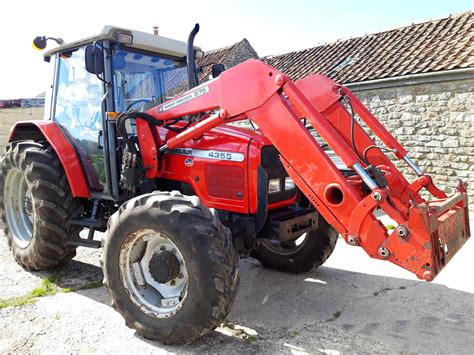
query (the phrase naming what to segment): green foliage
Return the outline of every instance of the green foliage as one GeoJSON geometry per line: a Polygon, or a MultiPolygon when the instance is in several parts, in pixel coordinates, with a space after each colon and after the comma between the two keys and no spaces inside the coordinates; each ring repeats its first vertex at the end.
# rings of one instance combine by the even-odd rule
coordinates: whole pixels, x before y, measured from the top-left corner
{"type": "Polygon", "coordinates": [[[37,298],[54,295],[58,293],[58,292],[67,293],[74,291],[91,289],[101,287],[103,282],[99,281],[96,281],[85,284],[75,288],[59,288],[57,284],[58,280],[59,280],[61,271],[59,270],[48,276],[43,279],[38,287],[34,288],[25,295],[17,297],[6,299],[0,299],[0,309],[8,307],[15,307],[27,305],[36,302],[37,298]]]}
{"type": "Polygon", "coordinates": [[[0,309],[8,307],[15,307],[22,306],[34,303],[37,298],[56,294],[58,291],[57,282],[60,276],[60,271],[57,271],[42,280],[40,285],[29,292],[26,295],[2,300],[0,300],[0,309]]]}

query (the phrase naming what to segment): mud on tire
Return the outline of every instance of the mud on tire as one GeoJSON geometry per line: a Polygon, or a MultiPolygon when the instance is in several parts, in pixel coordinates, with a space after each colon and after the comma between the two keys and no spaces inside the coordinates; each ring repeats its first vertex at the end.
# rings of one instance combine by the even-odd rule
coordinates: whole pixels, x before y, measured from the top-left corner
{"type": "Polygon", "coordinates": [[[81,208],[80,200],[73,198],[64,171],[58,158],[53,150],[48,144],[30,141],[11,142],[6,148],[6,152],[1,161],[0,184],[0,208],[6,239],[15,259],[21,266],[28,270],[41,270],[55,267],[65,263],[75,256],[76,247],[69,245],[68,241],[79,238],[80,227],[70,225],[70,220],[80,212],[81,208]],[[25,201],[17,201],[23,197],[25,201]],[[23,186],[23,192],[18,186],[23,186]]]}
{"type": "MultiPolygon", "coordinates": [[[[201,205],[197,197],[184,196],[176,191],[171,192],[155,192],[134,198],[123,204],[120,208],[109,220],[108,229],[103,240],[103,254],[102,265],[104,273],[104,284],[109,291],[112,299],[112,305],[124,318],[127,326],[136,330],[146,338],[160,341],[166,344],[181,344],[188,343],[204,335],[217,327],[229,314],[238,288],[239,278],[238,268],[239,258],[233,247],[230,231],[222,225],[214,213],[207,208],[201,205]],[[180,262],[180,275],[186,279],[185,287],[174,300],[178,306],[167,313],[163,301],[164,297],[156,289],[152,292],[148,289],[163,273],[156,276],[161,269],[155,266],[154,270],[151,262],[143,266],[149,247],[154,257],[170,256],[172,250],[180,262]],[[139,263],[140,269],[147,268],[149,273],[144,272],[146,283],[143,287],[137,285],[144,282],[142,277],[133,278],[139,263]],[[140,240],[139,233],[145,233],[144,242],[134,244],[134,240],[140,240]],[[162,238],[165,244],[151,244],[154,238],[162,238]],[[122,255],[132,255],[132,259],[123,259],[122,255]],[[152,297],[159,297],[155,300],[147,301],[152,297]],[[127,281],[131,276],[133,283],[127,281]],[[161,309],[165,310],[163,314],[159,313],[161,309]]],[[[177,272],[167,280],[160,280],[157,286],[162,287],[172,284],[171,278],[176,277],[177,272]]],[[[167,265],[174,264],[169,259],[167,265]]]]}

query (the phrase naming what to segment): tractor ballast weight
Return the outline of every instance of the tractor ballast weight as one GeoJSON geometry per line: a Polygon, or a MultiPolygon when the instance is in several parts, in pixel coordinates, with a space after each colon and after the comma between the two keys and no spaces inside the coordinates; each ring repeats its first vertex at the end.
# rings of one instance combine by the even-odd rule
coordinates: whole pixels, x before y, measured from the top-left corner
{"type": "Polygon", "coordinates": [[[158,120],[165,121],[188,115],[209,112],[198,123],[160,145],[152,139],[154,127],[144,120],[136,119],[139,142],[148,179],[159,175],[158,155],[177,148],[183,144],[224,123],[246,119],[251,119],[278,150],[285,168],[296,184],[317,210],[350,244],[361,246],[371,257],[390,261],[414,273],[421,279],[431,281],[470,237],[466,184],[461,182],[453,195],[449,197],[435,186],[429,176],[425,174],[411,161],[406,151],[349,90],[321,75],[314,75],[293,83],[284,74],[257,60],[249,60],[221,74],[222,75],[146,112],[158,120]],[[365,195],[345,178],[302,123],[305,118],[320,136],[342,160],[346,166],[352,168],[372,191],[365,195]],[[413,169],[418,177],[410,184],[395,166],[376,146],[374,141],[355,121],[344,105],[345,101],[382,142],[413,169]],[[399,224],[394,233],[390,233],[372,213],[378,207],[399,224]],[[366,171],[369,165],[378,167],[386,176],[386,186],[379,186],[366,171]],[[424,187],[436,200],[424,201],[418,193],[424,187]],[[366,156],[366,162],[361,161],[362,154],[366,156]]]}

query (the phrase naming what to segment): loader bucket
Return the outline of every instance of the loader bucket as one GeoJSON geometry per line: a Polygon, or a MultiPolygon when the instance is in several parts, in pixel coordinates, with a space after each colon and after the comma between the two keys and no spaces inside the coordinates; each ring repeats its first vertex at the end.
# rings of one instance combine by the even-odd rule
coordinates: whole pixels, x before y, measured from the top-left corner
{"type": "MultiPolygon", "coordinates": [[[[470,232],[466,184],[460,183],[456,192],[451,197],[429,201],[421,205],[410,207],[408,223],[408,229],[412,235],[406,236],[417,241],[424,252],[407,255],[397,255],[401,266],[414,271],[419,278],[430,281],[441,271],[470,237],[470,232]]],[[[403,248],[404,239],[388,237],[386,244],[388,250],[401,251],[409,249],[403,248]]]]}

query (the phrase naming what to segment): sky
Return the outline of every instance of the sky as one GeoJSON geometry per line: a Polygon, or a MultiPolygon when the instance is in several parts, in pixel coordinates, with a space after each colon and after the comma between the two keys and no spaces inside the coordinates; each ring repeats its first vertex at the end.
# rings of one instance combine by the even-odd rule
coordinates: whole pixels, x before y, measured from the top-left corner
{"type": "MultiPolygon", "coordinates": [[[[159,26],[160,35],[184,41],[195,23],[200,23],[201,29],[194,42],[205,51],[223,47],[247,38],[260,56],[283,53],[311,47],[321,43],[378,32],[474,9],[474,0],[284,0],[197,0],[192,1],[98,0],[65,1],[49,0],[37,1],[10,0],[2,2],[0,28],[4,44],[0,54],[0,99],[32,98],[42,93],[51,82],[52,77],[51,66],[43,61],[42,53],[34,50],[31,45],[32,39],[38,35],[61,37],[67,42],[99,33],[104,25],[111,25],[149,32],[153,32],[153,26],[159,26]]],[[[51,41],[47,49],[55,47],[51,41]]]]}

